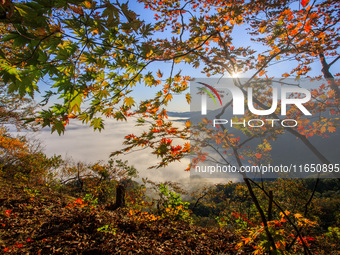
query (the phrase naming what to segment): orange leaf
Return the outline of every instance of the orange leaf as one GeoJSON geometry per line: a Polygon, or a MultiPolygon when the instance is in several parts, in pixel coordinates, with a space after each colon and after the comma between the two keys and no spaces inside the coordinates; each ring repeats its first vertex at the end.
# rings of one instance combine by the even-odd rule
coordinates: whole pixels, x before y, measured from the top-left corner
{"type": "Polygon", "coordinates": [[[165,96],[165,100],[166,102],[171,101],[172,97],[173,98],[172,94],[168,94],[165,96]]]}
{"type": "Polygon", "coordinates": [[[89,1],[85,1],[84,4],[86,8],[90,9],[92,6],[92,5],[89,1]]]}
{"type": "Polygon", "coordinates": [[[158,78],[162,78],[163,75],[160,70],[158,70],[157,75],[158,78]]]}
{"type": "Polygon", "coordinates": [[[328,127],[328,131],[331,133],[335,132],[336,130],[336,128],[331,126],[332,127],[328,127]]]}
{"type": "Polygon", "coordinates": [[[265,70],[261,70],[259,73],[259,77],[260,76],[264,75],[266,71],[265,70]]]}

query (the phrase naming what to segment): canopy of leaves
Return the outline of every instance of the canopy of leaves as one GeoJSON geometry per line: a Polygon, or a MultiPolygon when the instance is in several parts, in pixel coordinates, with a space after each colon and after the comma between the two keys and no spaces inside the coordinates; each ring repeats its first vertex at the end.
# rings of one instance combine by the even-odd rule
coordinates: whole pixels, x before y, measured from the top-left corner
{"type": "Polygon", "coordinates": [[[122,120],[128,115],[127,111],[135,104],[133,98],[127,96],[138,83],[143,83],[147,86],[156,86],[161,82],[155,79],[150,73],[143,73],[144,69],[153,61],[158,61],[159,51],[147,40],[152,33],[152,26],[139,19],[137,14],[129,8],[127,3],[104,1],[50,1],[39,0],[23,2],[4,1],[1,5],[3,16],[0,21],[1,29],[0,73],[2,82],[7,85],[9,93],[18,92],[20,96],[29,95],[33,97],[35,92],[39,92],[39,84],[44,80],[50,89],[42,93],[45,98],[43,102],[46,105],[51,97],[55,96],[61,102],[40,113],[42,125],[52,126],[52,131],[63,132],[69,118],[77,118],[92,125],[94,129],[101,130],[104,126],[101,116],[96,118],[97,113],[104,116],[122,120]]]}

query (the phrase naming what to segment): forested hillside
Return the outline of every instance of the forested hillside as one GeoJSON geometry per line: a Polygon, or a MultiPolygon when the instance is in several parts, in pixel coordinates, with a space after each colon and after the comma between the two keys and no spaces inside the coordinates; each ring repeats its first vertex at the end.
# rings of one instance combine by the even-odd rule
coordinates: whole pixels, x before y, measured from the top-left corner
{"type": "MultiPolygon", "coordinates": [[[[233,183],[214,185],[207,185],[190,193],[175,183],[155,183],[147,180],[141,185],[130,179],[137,174],[136,169],[127,165],[123,162],[112,162],[105,164],[82,165],[64,161],[59,157],[49,158],[40,151],[28,151],[29,142],[10,137],[8,133],[2,132],[1,139],[3,152],[8,151],[7,157],[1,157],[0,232],[1,248],[3,252],[15,254],[27,253],[32,254],[119,254],[138,253],[169,254],[239,254],[262,253],[268,245],[258,213],[244,183],[233,183]],[[51,175],[51,169],[61,168],[70,175],[68,180],[63,182],[51,175]],[[146,196],[151,191],[155,195],[151,197],[146,196]],[[84,171],[87,166],[91,173],[84,171]],[[189,201],[182,201],[183,196],[189,201]],[[10,154],[11,161],[6,160],[10,154]]],[[[277,179],[265,183],[280,200],[280,205],[285,209],[285,216],[274,205],[270,206],[261,191],[262,183],[254,191],[259,196],[259,200],[271,219],[269,223],[272,233],[278,240],[278,248],[290,245],[288,254],[303,253],[303,244],[295,238],[294,231],[286,216],[292,216],[290,220],[300,229],[308,249],[314,254],[337,254],[340,248],[339,211],[340,202],[339,183],[336,179],[322,179],[315,191],[313,200],[306,206],[307,201],[314,190],[314,180],[291,180],[277,179]]]]}

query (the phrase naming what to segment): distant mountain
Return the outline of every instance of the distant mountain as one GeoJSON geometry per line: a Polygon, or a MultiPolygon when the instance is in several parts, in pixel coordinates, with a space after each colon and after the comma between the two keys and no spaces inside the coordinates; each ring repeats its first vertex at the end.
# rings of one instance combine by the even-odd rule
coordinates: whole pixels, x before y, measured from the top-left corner
{"type": "Polygon", "coordinates": [[[168,114],[169,117],[173,117],[184,118],[189,118],[191,113],[189,112],[173,112],[169,111],[168,114]]]}

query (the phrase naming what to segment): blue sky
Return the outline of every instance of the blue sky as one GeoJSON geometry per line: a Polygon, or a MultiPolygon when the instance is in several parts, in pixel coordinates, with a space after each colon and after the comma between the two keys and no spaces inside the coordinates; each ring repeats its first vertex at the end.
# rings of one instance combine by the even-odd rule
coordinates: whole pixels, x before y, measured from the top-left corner
{"type": "MultiPolygon", "coordinates": [[[[235,26],[233,34],[233,42],[236,47],[246,47],[250,45],[256,50],[260,52],[266,50],[264,46],[258,43],[251,41],[251,37],[247,34],[246,25],[235,26]]],[[[161,89],[162,84],[155,88],[147,88],[142,84],[140,84],[134,88],[132,94],[137,102],[143,100],[152,98],[155,94],[155,93],[161,89]]],[[[140,19],[144,20],[148,23],[155,23],[154,19],[153,19],[155,12],[143,8],[143,4],[138,3],[137,0],[129,1],[129,5],[140,17],[140,19]]],[[[202,73],[202,67],[196,69],[185,63],[181,63],[176,65],[175,64],[174,74],[181,70],[183,75],[189,76],[193,78],[206,78],[206,75],[202,73]]],[[[180,95],[173,95],[173,99],[167,108],[170,111],[176,111],[178,112],[189,111],[190,107],[186,102],[184,94],[180,95]]],[[[286,72],[290,72],[294,61],[286,61],[274,65],[268,68],[268,72],[269,76],[279,77],[286,72]]],[[[170,75],[171,65],[171,61],[163,63],[159,62],[151,63],[148,67],[146,71],[153,71],[155,72],[160,69],[165,79],[170,75]]],[[[42,100],[42,96],[45,90],[49,90],[51,84],[47,85],[42,82],[38,83],[42,94],[36,94],[35,100],[38,102],[42,100]]],[[[321,66],[320,61],[316,61],[312,66],[312,71],[309,75],[321,75],[321,66]]],[[[168,30],[163,33],[158,33],[153,37],[165,37],[170,38],[172,35],[168,30]]],[[[246,73],[239,74],[240,78],[246,78],[251,76],[255,71],[250,71],[246,73]]],[[[334,72],[339,69],[340,65],[340,61],[331,67],[331,72],[334,72]]],[[[220,76],[215,76],[215,78],[220,78],[220,76]]],[[[228,78],[227,74],[223,77],[228,78]]]]}

